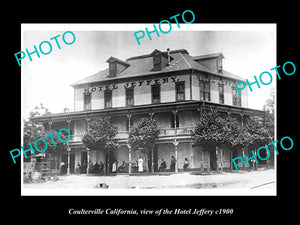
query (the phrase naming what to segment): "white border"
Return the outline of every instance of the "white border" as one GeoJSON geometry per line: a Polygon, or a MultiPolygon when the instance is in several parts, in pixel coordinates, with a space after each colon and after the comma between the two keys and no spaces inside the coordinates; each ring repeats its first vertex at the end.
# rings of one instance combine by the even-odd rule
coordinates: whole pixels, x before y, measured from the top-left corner
{"type": "MultiPolygon", "coordinates": [[[[208,196],[277,196],[277,155],[274,154],[275,158],[275,189],[196,189],[96,189],[90,188],[92,189],[40,189],[24,188],[23,181],[23,154],[21,154],[21,195],[40,196],[208,196]]],[[[23,31],[35,30],[44,31],[56,30],[87,31],[136,31],[145,29],[145,27],[153,26],[153,24],[138,24],[134,23],[130,24],[87,24],[83,23],[79,24],[35,24],[23,23],[21,26],[21,49],[23,49],[23,31]]],[[[264,31],[268,30],[277,31],[277,24],[273,23],[257,24],[199,24],[195,23],[191,24],[186,24],[180,23],[180,28],[177,27],[176,23],[172,23],[172,31],[252,31],[264,31]]],[[[21,95],[21,144],[23,147],[23,112],[23,96],[21,95]]],[[[277,136],[277,126],[276,122],[277,118],[277,101],[275,100],[275,141],[277,136]]],[[[275,97],[277,100],[277,84],[276,82],[275,97]]],[[[21,84],[21,93],[24,91],[21,84]]]]}

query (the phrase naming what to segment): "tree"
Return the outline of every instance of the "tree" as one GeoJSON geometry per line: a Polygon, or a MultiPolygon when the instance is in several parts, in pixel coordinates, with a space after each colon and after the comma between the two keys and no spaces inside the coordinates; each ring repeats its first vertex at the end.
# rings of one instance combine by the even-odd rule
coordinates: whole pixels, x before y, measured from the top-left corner
{"type": "Polygon", "coordinates": [[[264,107],[263,105],[263,109],[265,112],[265,117],[264,124],[269,131],[273,138],[274,134],[274,125],[275,111],[274,107],[275,103],[275,92],[274,88],[272,88],[269,94],[269,98],[266,101],[264,107]]]}
{"type": "MultiPolygon", "coordinates": [[[[158,125],[156,120],[152,118],[143,118],[137,122],[136,126],[135,126],[131,129],[129,133],[128,144],[130,144],[134,151],[135,150],[142,149],[142,152],[145,156],[146,160],[148,163],[148,155],[151,153],[153,156],[153,149],[157,139],[160,133],[160,129],[158,125]]],[[[153,162],[151,158],[152,165],[151,169],[154,173],[153,162]]],[[[149,167],[147,162],[146,164],[147,172],[149,172],[149,167]]]]}
{"type": "MultiPolygon", "coordinates": [[[[45,136],[57,131],[51,130],[52,131],[47,130],[46,125],[46,124],[40,125],[42,124],[36,124],[29,120],[23,120],[23,148],[26,150],[30,148],[29,143],[30,145],[30,142],[34,149],[34,144],[37,139],[41,138],[45,140],[47,144],[47,148],[46,155],[51,153],[53,152],[58,153],[59,151],[63,151],[67,149],[67,147],[66,143],[62,143],[58,138],[57,135],[52,135],[52,137],[55,143],[55,147],[50,137],[46,138],[45,136]]],[[[31,117],[48,115],[51,114],[48,109],[44,107],[42,103],[40,103],[40,107],[36,106],[30,113],[31,117]]],[[[43,150],[41,149],[45,149],[45,144],[43,141],[39,141],[38,143],[37,141],[37,148],[43,150]]],[[[65,140],[68,138],[68,134],[66,131],[62,131],[60,134],[63,140],[65,140]]],[[[28,157],[30,153],[30,156],[34,155],[30,152],[27,152],[28,157]]],[[[36,154],[40,152],[35,151],[35,155],[36,154]]]]}
{"type": "Polygon", "coordinates": [[[192,133],[193,141],[195,145],[201,147],[210,151],[214,151],[218,146],[222,149],[226,146],[232,153],[236,151],[241,148],[245,147],[248,135],[245,128],[241,126],[241,124],[235,118],[231,117],[222,117],[214,110],[206,111],[204,109],[200,116],[199,120],[195,129],[192,133]]]}
{"type": "Polygon", "coordinates": [[[96,118],[89,119],[87,133],[85,133],[82,139],[82,143],[89,149],[92,150],[96,150],[103,151],[105,154],[106,158],[105,160],[107,171],[109,171],[109,167],[111,155],[111,153],[114,149],[118,147],[118,143],[116,142],[115,137],[116,136],[118,132],[118,128],[111,123],[110,118],[111,117],[105,116],[104,117],[96,118]]]}
{"type": "Polygon", "coordinates": [[[37,106],[33,109],[35,110],[30,111],[29,115],[31,116],[29,117],[42,116],[49,115],[53,114],[49,111],[49,109],[43,106],[43,103],[40,103],[40,106],[37,106]]]}
{"type": "Polygon", "coordinates": [[[248,133],[248,141],[247,139],[248,145],[251,149],[252,148],[256,149],[262,146],[266,145],[271,142],[273,138],[272,137],[270,134],[270,132],[263,124],[262,120],[258,117],[252,116],[253,117],[249,117],[246,124],[246,129],[248,133]]]}
{"type": "Polygon", "coordinates": [[[225,143],[223,128],[224,124],[224,120],[218,114],[215,110],[211,110],[209,111],[203,110],[203,111],[200,116],[199,120],[196,127],[194,131],[191,131],[193,139],[194,145],[205,148],[210,149],[214,149],[221,144],[225,143]]]}
{"type": "Polygon", "coordinates": [[[223,118],[219,116],[217,112],[213,110],[209,111],[204,111],[202,112],[197,126],[194,131],[192,131],[193,140],[195,145],[215,151],[216,147],[227,147],[230,151],[235,152],[239,149],[246,148],[255,150],[262,146],[266,145],[272,141],[269,129],[265,127],[261,118],[259,117],[249,117],[245,125],[243,127],[234,117],[227,117],[223,118]]]}
{"type": "Polygon", "coordinates": [[[223,121],[222,131],[224,140],[223,141],[223,145],[232,149],[232,151],[235,151],[242,148],[246,146],[246,143],[248,135],[247,130],[238,122],[236,118],[230,117],[229,117],[222,119],[223,121]]]}

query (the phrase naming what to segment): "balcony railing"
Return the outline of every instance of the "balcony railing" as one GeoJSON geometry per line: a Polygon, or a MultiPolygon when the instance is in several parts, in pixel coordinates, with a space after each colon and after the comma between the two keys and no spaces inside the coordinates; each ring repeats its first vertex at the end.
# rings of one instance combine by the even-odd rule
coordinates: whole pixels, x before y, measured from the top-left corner
{"type": "MultiPolygon", "coordinates": [[[[185,135],[189,135],[191,134],[191,130],[193,130],[196,128],[194,127],[180,127],[176,129],[176,135],[181,136],[185,135]]],[[[166,128],[160,130],[160,137],[175,136],[175,128],[166,128]]],[[[116,139],[127,139],[128,137],[129,131],[119,131],[116,136],[116,139]]],[[[70,142],[81,142],[83,134],[72,135],[70,142]]]]}
{"type": "Polygon", "coordinates": [[[70,143],[71,142],[81,142],[83,135],[84,134],[78,134],[74,135],[74,133],[71,137],[70,143]]]}

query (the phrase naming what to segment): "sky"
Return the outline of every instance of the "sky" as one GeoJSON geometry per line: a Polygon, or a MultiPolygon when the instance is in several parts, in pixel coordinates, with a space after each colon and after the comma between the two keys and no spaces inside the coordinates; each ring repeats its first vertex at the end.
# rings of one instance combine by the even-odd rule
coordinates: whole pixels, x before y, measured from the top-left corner
{"type": "MultiPolygon", "coordinates": [[[[223,69],[254,82],[254,75],[258,77],[264,70],[272,73],[275,79],[275,71],[269,70],[276,66],[276,25],[272,24],[181,24],[179,29],[176,24],[172,24],[172,31],[166,34],[161,33],[158,38],[154,32],[150,41],[146,34],[139,46],[134,36],[135,31],[153,28],[153,24],[37,24],[22,24],[21,51],[26,49],[30,52],[34,51],[34,44],[38,48],[41,42],[48,41],[52,44],[52,52],[47,55],[40,54],[40,58],[35,54],[31,55],[32,61],[26,56],[21,62],[22,90],[22,118],[27,119],[31,110],[41,103],[52,113],[61,113],[65,107],[74,110],[74,92],[70,84],[96,73],[108,67],[107,59],[112,56],[124,60],[133,56],[148,54],[155,49],[166,51],[167,48],[173,49],[186,49],[191,56],[220,52],[225,56],[223,60],[223,69]],[[67,31],[72,31],[75,35],[76,41],[69,46],[63,42],[62,35],[67,31]],[[58,49],[54,40],[50,41],[50,38],[60,35],[57,39],[62,49],[58,49]]],[[[261,109],[269,95],[270,89],[276,85],[276,78],[269,86],[261,85],[260,90],[253,84],[253,92],[248,91],[248,108],[261,109]]],[[[72,42],[72,36],[66,33],[65,37],[67,42],[72,42]]],[[[42,44],[45,52],[49,50],[47,44],[42,44]]]]}

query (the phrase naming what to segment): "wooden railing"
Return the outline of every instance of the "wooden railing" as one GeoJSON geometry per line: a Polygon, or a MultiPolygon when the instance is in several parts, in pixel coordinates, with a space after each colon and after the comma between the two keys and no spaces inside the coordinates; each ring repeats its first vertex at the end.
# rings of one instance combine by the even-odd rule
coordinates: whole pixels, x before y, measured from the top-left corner
{"type": "MultiPolygon", "coordinates": [[[[194,127],[180,127],[176,129],[176,135],[180,136],[185,135],[189,135],[191,134],[191,130],[193,130],[196,128],[194,127]]],[[[175,128],[166,128],[160,130],[160,137],[169,136],[175,136],[175,128]]],[[[119,131],[116,136],[116,139],[127,139],[128,137],[129,132],[127,131],[119,131]]],[[[81,142],[81,141],[83,134],[77,134],[72,136],[70,141],[73,142],[81,142]]]]}

